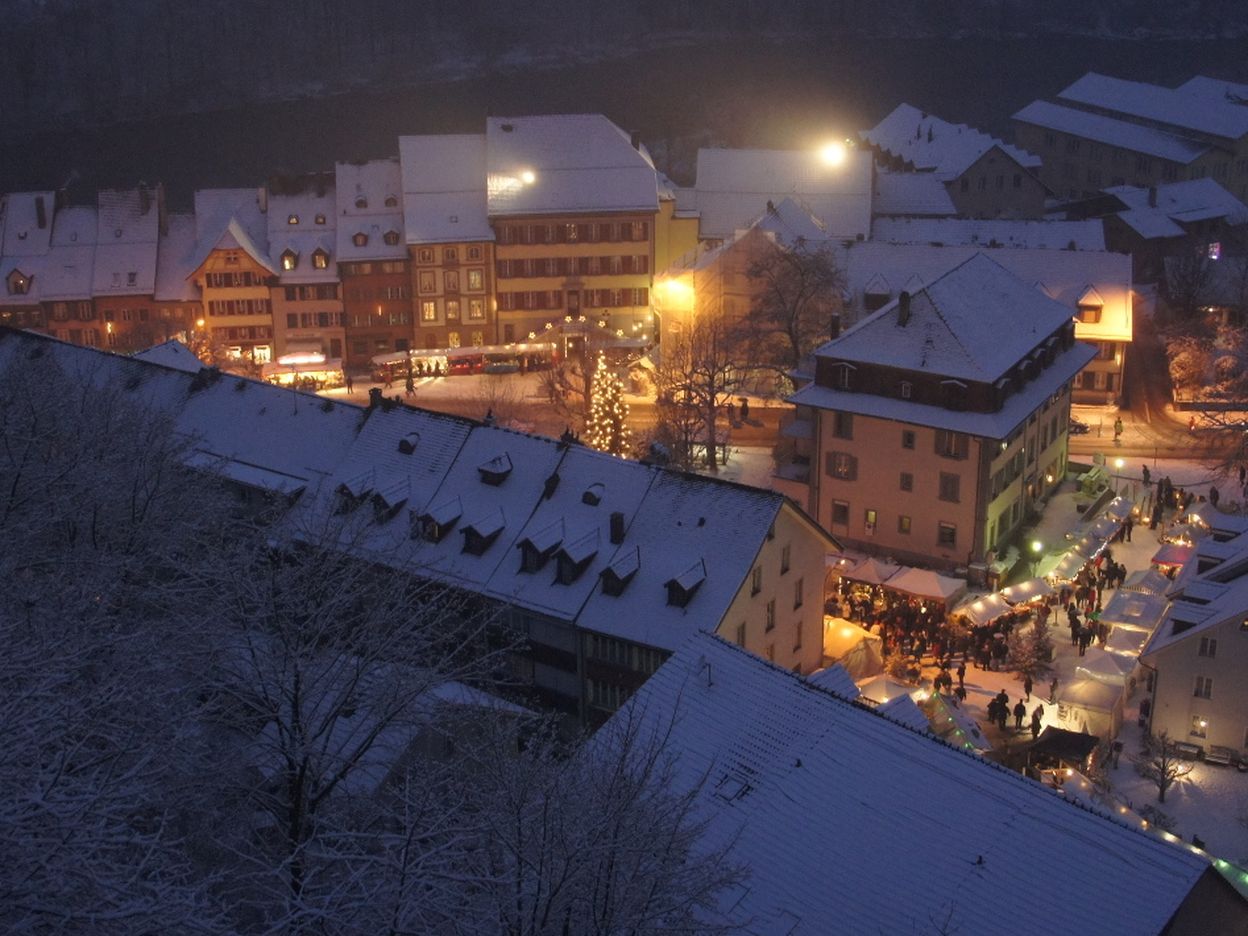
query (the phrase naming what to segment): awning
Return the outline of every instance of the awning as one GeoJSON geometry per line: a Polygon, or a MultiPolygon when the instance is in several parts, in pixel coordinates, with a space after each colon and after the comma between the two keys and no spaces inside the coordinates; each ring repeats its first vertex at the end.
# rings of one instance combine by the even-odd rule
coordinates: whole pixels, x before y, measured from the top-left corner
{"type": "Polygon", "coordinates": [[[1129,657],[1095,647],[1089,647],[1085,656],[1077,658],[1076,673],[1078,677],[1090,679],[1116,686],[1125,686],[1127,679],[1135,664],[1129,657]]]}
{"type": "Polygon", "coordinates": [[[927,692],[920,687],[902,683],[885,675],[879,675],[858,684],[862,700],[882,705],[902,695],[914,697],[919,696],[926,698],[927,692]]]}
{"type": "Polygon", "coordinates": [[[1045,557],[1040,564],[1040,574],[1044,577],[1053,581],[1066,582],[1072,581],[1089,561],[1086,557],[1075,551],[1071,550],[1063,555],[1052,557],[1045,557]]]}
{"type": "Polygon", "coordinates": [[[1101,618],[1102,623],[1111,624],[1116,628],[1139,631],[1149,635],[1165,615],[1168,604],[1164,597],[1136,591],[1127,591],[1119,589],[1105,606],[1101,618]]]}
{"type": "Polygon", "coordinates": [[[965,593],[967,586],[966,580],[950,578],[928,570],[906,567],[888,580],[885,586],[891,590],[901,592],[919,597],[935,599],[947,604],[965,593]]]}
{"type": "Polygon", "coordinates": [[[1175,543],[1168,543],[1161,546],[1151,559],[1152,565],[1165,566],[1180,566],[1189,561],[1194,552],[1194,546],[1175,543]]]}
{"type": "Polygon", "coordinates": [[[1002,595],[997,593],[993,593],[969,600],[959,605],[952,613],[967,618],[973,626],[984,626],[1003,614],[1010,612],[1012,608],[1002,595]]]}
{"type": "Polygon", "coordinates": [[[1054,590],[1050,584],[1042,578],[1034,578],[1004,588],[1001,593],[1005,600],[1013,604],[1023,603],[1047,597],[1054,594],[1054,590]]]}
{"type": "Polygon", "coordinates": [[[1093,679],[1076,677],[1073,681],[1059,683],[1058,702],[1107,713],[1112,711],[1121,702],[1124,690],[1121,685],[1113,685],[1093,679]]]}
{"type": "Polygon", "coordinates": [[[850,570],[842,573],[842,577],[868,584],[883,584],[897,574],[900,570],[900,566],[879,561],[873,558],[867,558],[850,570]]]}
{"type": "Polygon", "coordinates": [[[1130,591],[1159,596],[1163,596],[1174,586],[1174,582],[1154,567],[1146,570],[1140,570],[1129,575],[1124,584],[1120,587],[1119,592],[1130,591]]]}
{"type": "Polygon", "coordinates": [[[1112,500],[1105,510],[1105,515],[1116,519],[1122,521],[1132,513],[1133,505],[1130,499],[1122,496],[1119,496],[1112,500]]]}
{"type": "Polygon", "coordinates": [[[1150,633],[1118,627],[1114,627],[1107,640],[1104,649],[1109,652],[1122,655],[1133,659],[1138,657],[1150,638],[1150,633]]]}
{"type": "Polygon", "coordinates": [[[524,342],[502,345],[485,345],[454,348],[424,349],[415,349],[378,355],[371,358],[371,363],[379,365],[443,358],[469,357],[487,354],[526,354],[549,353],[555,351],[555,345],[547,342],[524,342]]]}
{"type": "Polygon", "coordinates": [[[1121,520],[1110,516],[1103,516],[1094,523],[1087,531],[1092,537],[1099,538],[1106,542],[1113,538],[1118,532],[1122,525],[1121,520]]]}
{"type": "Polygon", "coordinates": [[[274,376],[308,374],[342,371],[342,359],[328,359],[320,363],[286,364],[275,362],[266,363],[262,367],[262,377],[266,379],[274,376]]]}

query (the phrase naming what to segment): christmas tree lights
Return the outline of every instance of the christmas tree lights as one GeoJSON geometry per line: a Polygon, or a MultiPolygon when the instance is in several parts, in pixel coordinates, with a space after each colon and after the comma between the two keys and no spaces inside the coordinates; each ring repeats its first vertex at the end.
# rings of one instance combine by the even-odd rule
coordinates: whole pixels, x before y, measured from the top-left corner
{"type": "Polygon", "coordinates": [[[614,455],[625,456],[628,452],[629,441],[627,423],[630,408],[623,397],[624,386],[621,380],[609,370],[604,353],[599,352],[592,385],[590,407],[586,430],[586,442],[594,448],[614,455]]]}

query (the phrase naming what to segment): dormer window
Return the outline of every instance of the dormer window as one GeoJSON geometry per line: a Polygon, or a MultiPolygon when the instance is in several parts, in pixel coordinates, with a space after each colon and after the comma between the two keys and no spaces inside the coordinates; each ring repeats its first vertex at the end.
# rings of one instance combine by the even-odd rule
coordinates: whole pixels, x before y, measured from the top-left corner
{"type": "Polygon", "coordinates": [[[363,195],[358,195],[355,200],[354,204],[356,209],[366,209],[368,206],[367,198],[363,195]]]}
{"type": "Polygon", "coordinates": [[[229,266],[237,266],[240,262],[240,258],[238,252],[234,251],[227,251],[224,256],[224,263],[229,266]]]}
{"type": "Polygon", "coordinates": [[[296,268],[298,261],[298,254],[292,250],[288,249],[281,254],[281,268],[285,271],[291,271],[296,268]]]}
{"type": "Polygon", "coordinates": [[[601,573],[603,595],[618,596],[622,594],[626,587],[638,572],[640,567],[639,547],[635,546],[619,556],[601,573]]]}
{"type": "Polygon", "coordinates": [[[324,270],[328,268],[329,264],[329,254],[321,248],[317,248],[312,255],[312,263],[314,268],[320,270],[324,270]]]}
{"type": "Polygon", "coordinates": [[[966,403],[967,385],[955,380],[942,381],[942,390],[945,408],[957,411],[964,410],[966,403]]]}
{"type": "Polygon", "coordinates": [[[393,230],[390,230],[384,233],[383,238],[385,244],[391,246],[395,246],[399,244],[400,240],[400,236],[398,232],[393,230]]]}
{"type": "Polygon", "coordinates": [[[389,208],[397,207],[398,203],[397,197],[393,195],[390,195],[385,198],[384,202],[384,206],[389,208]]]}
{"type": "Polygon", "coordinates": [[[127,286],[133,286],[137,285],[137,271],[129,271],[127,274],[127,286]]]}
{"type": "Polygon", "coordinates": [[[299,224],[299,216],[293,213],[288,216],[287,221],[288,225],[295,225],[299,224]]]}
{"type": "Polygon", "coordinates": [[[479,466],[478,471],[482,482],[492,486],[497,486],[502,484],[512,471],[512,463],[508,454],[505,452],[479,466]]]}
{"type": "Polygon", "coordinates": [[[31,282],[31,278],[26,275],[16,268],[9,275],[7,284],[9,294],[14,295],[24,295],[28,294],[31,282]]]}
{"type": "Polygon", "coordinates": [[[455,497],[429,510],[418,517],[414,517],[412,537],[422,536],[429,542],[439,542],[452,530],[462,514],[462,505],[459,498],[455,497]]]}
{"type": "Polygon", "coordinates": [[[556,552],[557,565],[556,582],[560,584],[569,585],[573,583],[581,576],[597,554],[598,548],[598,531],[594,529],[574,542],[568,544],[556,552]]]}
{"type": "Polygon", "coordinates": [[[1081,303],[1077,304],[1077,317],[1079,322],[1085,324],[1100,324],[1103,308],[1100,304],[1081,303]]]}
{"type": "Polygon", "coordinates": [[[353,245],[360,248],[365,247],[368,243],[368,235],[363,232],[358,232],[353,235],[352,240],[353,245]]]}
{"type": "Polygon", "coordinates": [[[494,543],[506,525],[501,507],[485,517],[466,526],[462,531],[465,537],[463,552],[475,555],[481,555],[494,543]]]}
{"type": "Polygon", "coordinates": [[[913,387],[911,382],[907,381],[902,381],[900,384],[900,395],[902,399],[910,400],[912,396],[913,387]]]}
{"type": "Polygon", "coordinates": [[[521,551],[521,563],[520,572],[535,573],[541,569],[562,543],[564,532],[563,521],[559,520],[537,532],[525,537],[518,545],[521,551]]]}
{"type": "Polygon", "coordinates": [[[326,215],[318,213],[315,217],[315,224],[317,225],[324,226],[327,222],[326,215]]]}
{"type": "Polygon", "coordinates": [[[667,605],[677,607],[685,608],[706,578],[706,571],[704,562],[700,559],[695,564],[676,577],[668,580],[665,584],[667,591],[667,605]]]}
{"type": "Polygon", "coordinates": [[[385,523],[394,517],[407,501],[408,497],[409,483],[405,480],[393,485],[388,490],[375,492],[371,498],[374,509],[374,518],[377,523],[385,523]]]}
{"type": "Polygon", "coordinates": [[[598,506],[601,502],[603,496],[605,492],[605,486],[601,483],[595,482],[588,487],[583,493],[582,498],[582,503],[591,506],[598,506]]]}

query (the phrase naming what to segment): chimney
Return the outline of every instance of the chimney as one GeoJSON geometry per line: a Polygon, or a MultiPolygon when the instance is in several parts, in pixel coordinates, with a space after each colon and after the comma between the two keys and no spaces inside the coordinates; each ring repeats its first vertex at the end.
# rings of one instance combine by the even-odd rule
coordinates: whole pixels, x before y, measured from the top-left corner
{"type": "Polygon", "coordinates": [[[620,545],[623,541],[625,533],[625,517],[623,512],[616,511],[610,514],[610,542],[615,545],[620,545]]]}
{"type": "Polygon", "coordinates": [[[639,131],[632,131],[630,137],[630,141],[633,148],[640,151],[641,145],[641,136],[639,131]]]}
{"type": "Polygon", "coordinates": [[[1157,186],[1150,186],[1148,190],[1148,206],[1152,208],[1157,207],[1157,186]]]}
{"type": "Polygon", "coordinates": [[[766,202],[766,210],[768,214],[775,214],[776,210],[774,203],[771,199],[766,202]]]}
{"type": "Polygon", "coordinates": [[[840,335],[842,326],[841,319],[841,315],[838,311],[830,314],[829,333],[830,340],[835,339],[840,335]]]}
{"type": "Polygon", "coordinates": [[[898,301],[898,325],[905,327],[910,319],[911,309],[911,294],[907,291],[903,291],[899,294],[898,301]]]}
{"type": "Polygon", "coordinates": [[[257,204],[261,213],[267,213],[268,203],[268,191],[267,187],[262,185],[257,188],[257,204]]]}
{"type": "Polygon", "coordinates": [[[45,204],[44,197],[40,195],[35,197],[35,204],[37,224],[39,229],[43,229],[47,227],[47,210],[45,204]]]}
{"type": "Polygon", "coordinates": [[[383,401],[383,397],[381,388],[375,387],[369,388],[369,398],[368,409],[371,410],[378,408],[383,401]]]}

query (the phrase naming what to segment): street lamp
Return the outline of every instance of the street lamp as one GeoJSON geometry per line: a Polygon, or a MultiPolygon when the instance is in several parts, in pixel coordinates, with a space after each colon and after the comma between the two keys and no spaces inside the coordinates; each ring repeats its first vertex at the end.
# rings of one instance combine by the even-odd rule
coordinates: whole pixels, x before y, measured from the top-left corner
{"type": "Polygon", "coordinates": [[[1041,540],[1035,539],[1030,544],[1033,556],[1032,561],[1032,573],[1033,579],[1038,573],[1038,566],[1044,547],[1041,540]]]}
{"type": "Polygon", "coordinates": [[[1120,493],[1121,483],[1121,472],[1125,463],[1123,458],[1119,457],[1114,460],[1115,474],[1115,494],[1120,493]]]}
{"type": "Polygon", "coordinates": [[[834,141],[825,144],[819,148],[819,156],[822,162],[828,166],[838,166],[845,161],[847,153],[844,143],[834,141]]]}

